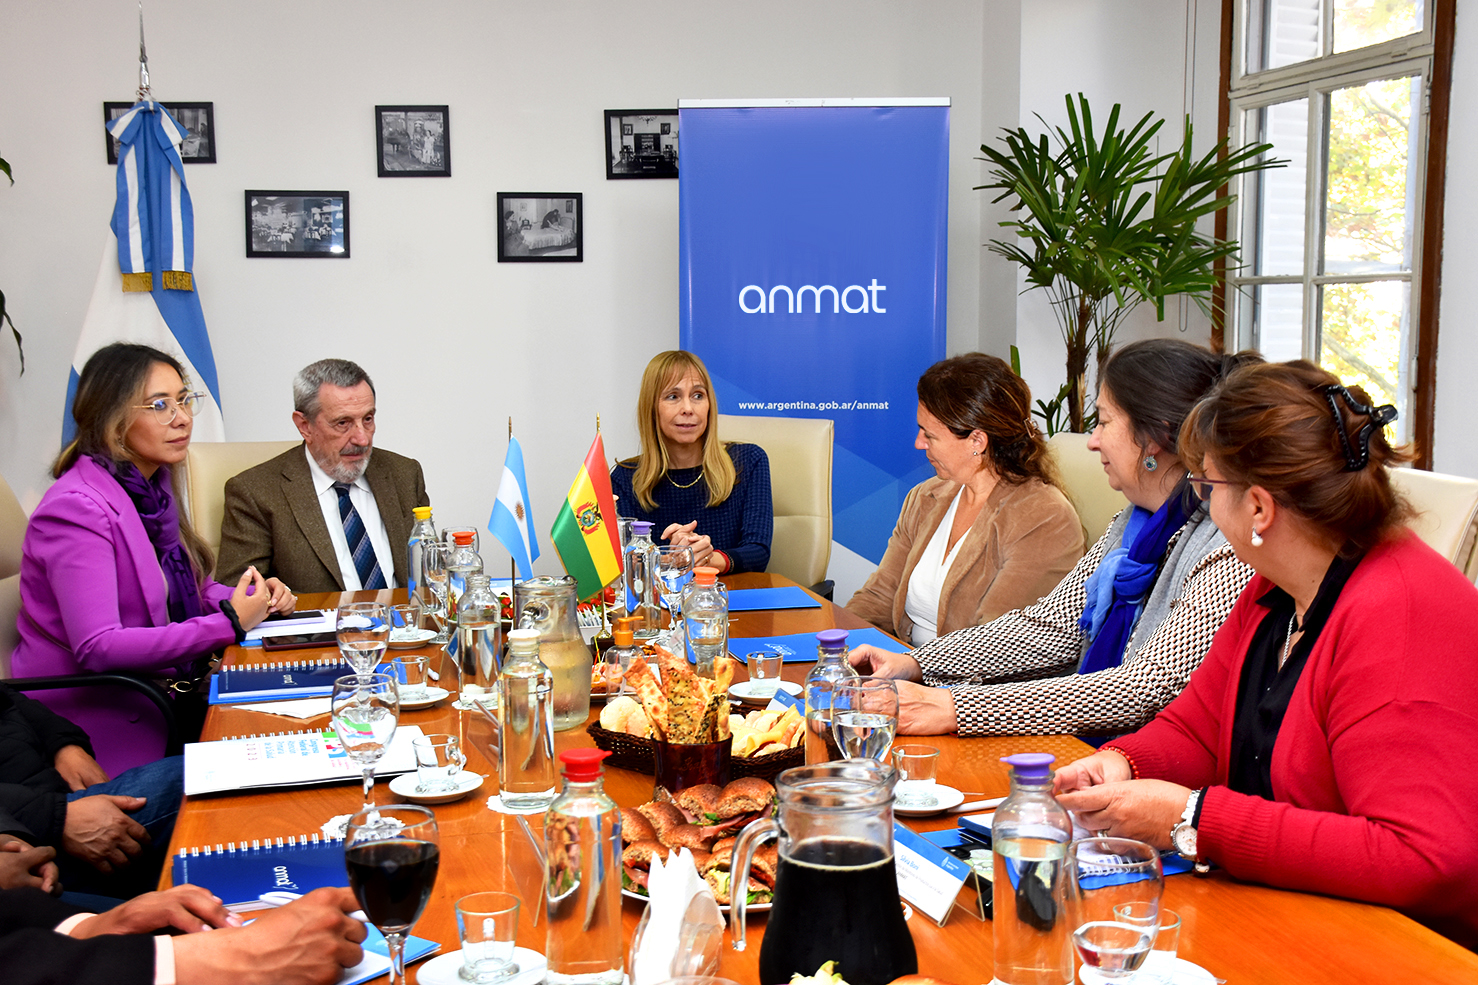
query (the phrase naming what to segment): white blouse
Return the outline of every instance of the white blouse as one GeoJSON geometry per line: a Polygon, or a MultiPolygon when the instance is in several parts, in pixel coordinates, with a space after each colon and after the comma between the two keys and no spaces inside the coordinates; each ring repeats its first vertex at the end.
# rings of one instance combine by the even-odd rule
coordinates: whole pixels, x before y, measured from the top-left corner
{"type": "Polygon", "coordinates": [[[910,642],[916,647],[937,637],[937,622],[941,593],[950,568],[958,553],[964,536],[957,541],[952,549],[945,550],[963,490],[963,485],[952,501],[910,575],[904,610],[912,623],[910,642]]]}

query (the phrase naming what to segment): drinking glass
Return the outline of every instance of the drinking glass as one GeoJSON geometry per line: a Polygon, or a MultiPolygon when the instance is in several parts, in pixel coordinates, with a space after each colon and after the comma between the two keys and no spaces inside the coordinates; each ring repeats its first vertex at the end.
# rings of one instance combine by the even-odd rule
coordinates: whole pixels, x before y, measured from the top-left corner
{"type": "Polygon", "coordinates": [[[1085,965],[1086,979],[1123,980],[1137,972],[1154,944],[1163,884],[1163,872],[1158,851],[1146,843],[1124,838],[1090,837],[1070,843],[1067,860],[1067,909],[1076,929],[1072,935],[1073,944],[1085,965]],[[1125,922],[1114,910],[1128,903],[1141,904],[1142,923],[1125,922]],[[1153,913],[1154,924],[1147,923],[1153,913]]]}
{"type": "Polygon", "coordinates": [[[656,581],[663,603],[671,618],[670,626],[677,627],[680,623],[680,609],[682,592],[691,579],[694,562],[693,552],[691,547],[657,547],[657,558],[655,567],[656,581]]]}
{"type": "Polygon", "coordinates": [[[783,669],[783,655],[773,651],[757,651],[747,654],[746,660],[750,682],[749,693],[753,698],[771,698],[778,689],[783,669]]]}
{"type": "Polygon", "coordinates": [[[357,602],[338,606],[336,621],[337,643],[343,657],[358,675],[373,674],[388,646],[390,631],[388,607],[380,602],[357,602]]]}
{"type": "Polygon", "coordinates": [[[1176,957],[1181,920],[1176,911],[1143,902],[1133,902],[1114,906],[1115,919],[1119,922],[1155,929],[1153,952],[1166,952],[1170,958],[1176,957]]]}
{"type": "Polygon", "coordinates": [[[431,734],[415,738],[412,743],[417,765],[417,793],[421,795],[447,793],[457,790],[461,781],[460,774],[467,761],[458,736],[451,734],[431,734]]]}
{"type": "Polygon", "coordinates": [[[520,971],[520,967],[513,961],[520,904],[518,896],[502,892],[479,892],[456,900],[455,909],[463,963],[457,974],[462,980],[483,985],[508,979],[520,971]]]}
{"type": "Polygon", "coordinates": [[[899,701],[895,681],[873,677],[847,678],[835,683],[832,694],[832,731],[844,759],[871,759],[884,763],[889,762],[889,754],[898,725],[899,701]]]}
{"type": "Polygon", "coordinates": [[[935,793],[939,753],[938,749],[931,746],[907,744],[892,747],[892,761],[899,774],[895,792],[897,806],[909,809],[922,809],[936,806],[939,802],[935,793]]]}
{"type": "Polygon", "coordinates": [[[399,700],[397,683],[392,676],[384,674],[343,676],[335,681],[331,698],[332,723],[347,756],[361,768],[363,773],[364,811],[373,811],[374,768],[388,747],[398,724],[399,700]]]}
{"type": "Polygon", "coordinates": [[[345,842],[345,858],[349,883],[368,920],[384,934],[391,959],[390,985],[405,985],[404,941],[428,902],[439,867],[439,834],[433,814],[425,808],[406,805],[394,805],[360,812],[348,821],[345,842]]]}
{"type": "Polygon", "coordinates": [[[450,551],[444,543],[428,539],[422,541],[422,577],[431,594],[431,604],[426,613],[439,621],[438,634],[428,643],[443,646],[450,641],[447,602],[448,593],[447,574],[447,562],[450,551]]]}

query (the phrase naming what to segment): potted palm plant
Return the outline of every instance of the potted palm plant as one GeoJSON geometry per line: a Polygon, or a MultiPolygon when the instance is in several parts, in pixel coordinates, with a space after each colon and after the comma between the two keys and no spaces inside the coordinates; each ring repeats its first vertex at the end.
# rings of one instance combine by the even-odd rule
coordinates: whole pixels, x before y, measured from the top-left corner
{"type": "Polygon", "coordinates": [[[1127,131],[1119,126],[1120,106],[1115,104],[1100,135],[1095,133],[1088,99],[1066,97],[1069,124],[1034,137],[1023,128],[1006,131],[1000,140],[1004,147],[981,145],[991,181],[976,190],[999,191],[993,202],[1009,201],[1014,217],[1000,225],[1015,232],[1016,241],[991,240],[990,250],[1024,267],[1028,289],[1046,290],[1065,343],[1067,380],[1055,403],[1066,402],[1067,426],[1072,431],[1084,431],[1086,371],[1091,357],[1106,352],[1121,321],[1140,304],[1150,301],[1163,321],[1166,297],[1185,294],[1209,311],[1219,280],[1218,262],[1238,252],[1236,239],[1220,240],[1196,230],[1197,223],[1234,201],[1224,188],[1235,176],[1288,163],[1264,158],[1271,144],[1256,144],[1230,152],[1226,138],[1199,159],[1192,152],[1192,126],[1187,118],[1182,146],[1166,154],[1153,154],[1151,143],[1165,122],[1149,112],[1127,131]]]}

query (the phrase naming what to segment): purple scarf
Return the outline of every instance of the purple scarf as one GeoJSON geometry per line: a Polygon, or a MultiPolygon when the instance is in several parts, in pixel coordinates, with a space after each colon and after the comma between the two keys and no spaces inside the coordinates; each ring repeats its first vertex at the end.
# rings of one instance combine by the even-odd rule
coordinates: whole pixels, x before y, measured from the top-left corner
{"type": "Polygon", "coordinates": [[[114,476],[133,503],[154,548],[168,587],[168,611],[171,622],[179,622],[202,615],[201,599],[193,565],[180,539],[178,508],[171,487],[169,466],[159,466],[151,479],[146,479],[133,463],[116,461],[95,455],[94,461],[114,476]]]}

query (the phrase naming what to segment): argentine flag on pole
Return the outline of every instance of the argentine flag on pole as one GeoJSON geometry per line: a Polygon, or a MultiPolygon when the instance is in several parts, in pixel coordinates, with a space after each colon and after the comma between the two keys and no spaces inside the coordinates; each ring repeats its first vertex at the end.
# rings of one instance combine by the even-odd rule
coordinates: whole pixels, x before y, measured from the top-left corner
{"type": "Polygon", "coordinates": [[[511,554],[517,566],[521,579],[533,578],[532,563],[540,554],[528,505],[528,491],[521,448],[517,440],[510,435],[509,444],[498,492],[489,523],[489,529],[511,554]]]}
{"type": "Polygon", "coordinates": [[[160,104],[145,98],[108,126],[109,133],[120,141],[116,181],[117,197],[100,269],[75,353],[64,408],[63,445],[71,441],[76,427],[71,412],[81,368],[98,348],[119,341],[149,345],[175,356],[184,365],[189,384],[204,389],[208,396],[195,415],[192,440],[224,440],[217,373],[193,273],[193,210],[178,149],[186,133],[160,104]]]}

